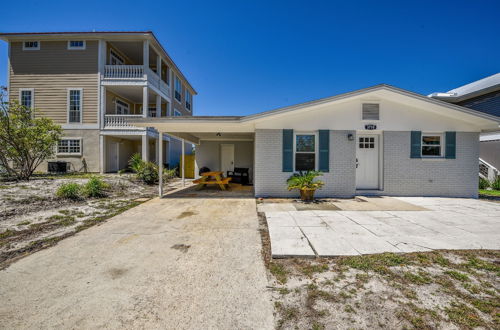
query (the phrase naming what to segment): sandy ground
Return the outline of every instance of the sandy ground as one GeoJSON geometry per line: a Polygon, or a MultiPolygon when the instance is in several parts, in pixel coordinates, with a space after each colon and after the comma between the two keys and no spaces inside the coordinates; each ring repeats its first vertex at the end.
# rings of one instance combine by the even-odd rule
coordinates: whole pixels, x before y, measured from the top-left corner
{"type": "Polygon", "coordinates": [[[121,214],[100,225],[90,228],[60,242],[55,246],[41,251],[22,259],[0,272],[0,328],[8,329],[23,328],[52,329],[56,328],[167,329],[273,329],[273,309],[264,266],[261,255],[261,242],[254,198],[215,199],[211,198],[156,198],[121,214]]]}
{"type": "MultiPolygon", "coordinates": [[[[45,244],[50,244],[59,239],[91,225],[93,221],[99,221],[157,195],[157,185],[146,185],[136,181],[132,174],[115,175],[110,174],[101,177],[110,185],[105,198],[93,199],[85,199],[74,201],[57,198],[55,194],[58,187],[64,183],[71,182],[82,184],[88,182],[89,175],[46,177],[39,177],[27,182],[0,182],[0,266],[7,264],[14,259],[37,250],[45,244]]],[[[165,190],[171,190],[180,185],[180,180],[173,180],[166,185],[165,190]]]]}

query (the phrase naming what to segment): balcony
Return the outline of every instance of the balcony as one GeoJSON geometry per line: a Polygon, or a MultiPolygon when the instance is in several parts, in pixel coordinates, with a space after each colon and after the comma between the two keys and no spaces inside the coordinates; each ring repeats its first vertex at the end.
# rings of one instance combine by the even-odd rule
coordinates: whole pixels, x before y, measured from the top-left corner
{"type": "Polygon", "coordinates": [[[146,68],[142,65],[105,65],[103,78],[104,80],[119,81],[131,80],[142,81],[147,81],[149,85],[153,86],[159,90],[163,93],[168,97],[170,97],[170,86],[165,83],[154,71],[149,68],[146,68]]]}
{"type": "Polygon", "coordinates": [[[129,130],[132,129],[139,130],[143,130],[144,128],[134,126],[129,122],[142,117],[142,115],[121,115],[109,114],[105,114],[104,117],[104,128],[109,129],[125,129],[129,130]]]}

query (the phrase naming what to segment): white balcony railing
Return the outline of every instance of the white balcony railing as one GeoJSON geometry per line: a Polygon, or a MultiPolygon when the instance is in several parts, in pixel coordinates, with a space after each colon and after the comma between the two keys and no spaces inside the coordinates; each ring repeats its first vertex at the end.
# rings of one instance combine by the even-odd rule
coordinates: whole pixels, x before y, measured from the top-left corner
{"type": "Polygon", "coordinates": [[[500,171],[497,169],[492,165],[483,160],[483,159],[479,158],[479,176],[491,182],[492,182],[500,175],[500,171]]]}
{"type": "Polygon", "coordinates": [[[104,78],[117,79],[144,79],[144,69],[143,65],[105,65],[104,78]]]}
{"type": "Polygon", "coordinates": [[[130,122],[131,120],[137,119],[142,117],[142,115],[120,115],[106,114],[104,118],[104,127],[106,128],[117,129],[144,129],[139,127],[131,125],[130,122]]]}

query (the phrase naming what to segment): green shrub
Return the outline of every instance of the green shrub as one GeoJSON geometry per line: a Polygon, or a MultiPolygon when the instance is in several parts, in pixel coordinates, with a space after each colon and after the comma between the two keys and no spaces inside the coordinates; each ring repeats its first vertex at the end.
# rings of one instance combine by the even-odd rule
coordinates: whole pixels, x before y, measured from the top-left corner
{"type": "Polygon", "coordinates": [[[177,173],[177,168],[174,168],[170,169],[164,169],[163,174],[163,178],[166,182],[167,181],[175,177],[176,177],[177,173]]]}
{"type": "Polygon", "coordinates": [[[495,190],[500,190],[500,176],[497,176],[495,180],[492,182],[491,183],[491,188],[495,190]]]}
{"type": "Polygon", "coordinates": [[[56,194],[57,197],[67,199],[76,200],[81,198],[81,187],[79,184],[70,182],[71,183],[67,183],[63,184],[57,189],[56,194]]]}
{"type": "Polygon", "coordinates": [[[142,159],[142,156],[138,153],[134,153],[129,160],[128,165],[129,163],[129,167],[134,173],[138,173],[145,163],[142,159]]]}
{"type": "Polygon", "coordinates": [[[151,162],[144,162],[142,166],[140,166],[136,172],[137,178],[143,181],[144,183],[149,184],[153,184],[158,181],[158,169],[157,165],[151,162]]]}
{"type": "Polygon", "coordinates": [[[490,187],[490,182],[486,179],[480,177],[479,180],[479,189],[483,190],[489,187],[490,187]]]}
{"type": "Polygon", "coordinates": [[[88,181],[83,188],[83,189],[85,196],[95,198],[99,198],[107,196],[105,190],[109,188],[109,185],[103,181],[100,177],[94,176],[88,180],[88,181]]]}

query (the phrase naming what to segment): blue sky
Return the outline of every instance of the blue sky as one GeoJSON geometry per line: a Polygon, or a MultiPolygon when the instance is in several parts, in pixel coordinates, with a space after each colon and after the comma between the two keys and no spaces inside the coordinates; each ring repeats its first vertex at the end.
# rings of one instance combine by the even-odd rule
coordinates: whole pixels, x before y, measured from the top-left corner
{"type": "MultiPolygon", "coordinates": [[[[487,0],[469,1],[393,1],[160,1],[25,1],[7,1],[1,6],[5,14],[0,23],[0,32],[120,30],[152,30],[199,94],[194,101],[196,115],[244,115],[333,95],[381,83],[386,83],[423,94],[439,91],[445,91],[500,71],[500,21],[498,17],[500,2],[487,0]]],[[[0,42],[0,85],[6,85],[7,46],[5,42],[0,42]]]]}

